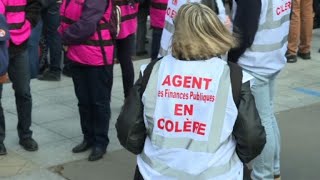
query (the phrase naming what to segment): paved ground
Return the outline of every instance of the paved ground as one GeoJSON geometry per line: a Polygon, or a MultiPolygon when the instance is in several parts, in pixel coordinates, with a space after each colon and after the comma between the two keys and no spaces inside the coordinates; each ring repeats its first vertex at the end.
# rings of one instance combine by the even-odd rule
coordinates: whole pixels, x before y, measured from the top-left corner
{"type": "MultiPolygon", "coordinates": [[[[43,82],[36,80],[32,80],[33,110],[33,123],[34,137],[39,142],[40,148],[38,152],[26,152],[19,146],[16,129],[17,119],[13,94],[10,84],[4,85],[4,89],[2,103],[4,107],[7,126],[7,135],[5,143],[9,151],[7,156],[0,157],[0,180],[60,180],[67,179],[76,180],[89,179],[93,180],[97,179],[124,180],[131,179],[135,165],[135,157],[122,150],[117,140],[114,125],[123,101],[121,72],[118,64],[114,70],[115,75],[112,96],[112,117],[109,134],[111,142],[108,148],[108,153],[103,160],[96,162],[86,162],[88,153],[78,154],[72,154],[70,149],[82,140],[76,101],[71,80],[65,77],[59,82],[43,82]]],[[[316,52],[320,47],[320,31],[316,31],[314,35],[312,61],[299,60],[297,64],[289,64],[280,75],[277,85],[276,110],[282,134],[282,169],[283,179],[296,180],[315,180],[320,179],[318,175],[320,157],[317,153],[320,149],[320,144],[318,138],[320,134],[319,128],[320,124],[319,118],[320,114],[320,54],[316,52]]],[[[141,60],[134,63],[137,74],[140,65],[148,62],[150,60],[141,60]]]]}

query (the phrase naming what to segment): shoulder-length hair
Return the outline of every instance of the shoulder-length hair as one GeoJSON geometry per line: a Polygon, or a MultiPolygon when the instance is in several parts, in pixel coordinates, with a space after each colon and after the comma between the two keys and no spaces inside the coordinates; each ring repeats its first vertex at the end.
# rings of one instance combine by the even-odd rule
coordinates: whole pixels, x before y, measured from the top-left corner
{"type": "Polygon", "coordinates": [[[182,6],[179,10],[174,20],[175,31],[174,31],[172,39],[172,53],[173,57],[183,60],[198,60],[209,59],[213,57],[226,54],[230,49],[236,47],[237,42],[236,38],[232,36],[231,32],[227,29],[214,12],[210,8],[205,5],[197,3],[190,3],[182,6]]]}

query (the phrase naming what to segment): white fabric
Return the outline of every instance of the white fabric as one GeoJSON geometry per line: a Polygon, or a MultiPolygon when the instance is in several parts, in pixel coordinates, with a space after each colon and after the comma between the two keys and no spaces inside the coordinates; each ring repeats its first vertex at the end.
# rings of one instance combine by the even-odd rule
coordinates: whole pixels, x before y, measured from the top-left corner
{"type": "Polygon", "coordinates": [[[267,23],[273,23],[290,14],[290,9],[283,8],[291,2],[291,0],[261,0],[262,4],[262,10],[260,16],[259,29],[255,36],[253,46],[258,45],[263,45],[267,47],[265,51],[258,51],[248,48],[244,54],[240,58],[238,64],[248,71],[253,72],[260,75],[268,75],[273,74],[281,70],[285,66],[286,62],[285,54],[287,50],[287,38],[289,30],[289,21],[283,22],[280,27],[274,28],[264,29],[261,27],[267,23]],[[280,43],[283,39],[284,42],[281,47],[272,50],[268,50],[267,46],[271,47],[273,44],[280,43]],[[272,14],[268,14],[268,8],[271,4],[272,8],[272,14]],[[279,14],[279,8],[285,10],[279,14]]]}
{"type": "MultiPolygon", "coordinates": [[[[189,138],[197,141],[208,142],[208,136],[210,132],[211,124],[214,120],[212,116],[214,112],[215,101],[212,102],[190,99],[190,93],[201,93],[215,96],[219,87],[219,82],[226,62],[218,58],[202,61],[183,61],[177,60],[170,55],[168,55],[161,60],[159,69],[153,69],[157,74],[150,77],[148,85],[142,99],[147,108],[144,117],[153,117],[145,122],[147,128],[152,129],[151,135],[156,134],[168,138],[189,138]],[[195,132],[176,132],[163,128],[163,121],[158,120],[162,118],[169,119],[179,124],[178,130],[185,129],[180,125],[185,122],[187,118],[191,121],[196,121],[207,125],[202,129],[195,132]],[[170,98],[162,96],[160,91],[180,92],[188,94],[188,98],[170,98]],[[194,111],[184,114],[184,111],[175,111],[176,104],[193,105],[194,111]],[[154,96],[157,96],[153,111],[150,108],[150,99],[154,99],[154,96]],[[184,84],[177,81],[173,82],[173,77],[180,77],[185,80],[184,84]],[[192,84],[194,78],[198,80],[202,77],[202,84],[192,84]],[[170,86],[168,83],[168,74],[170,77],[170,86]],[[157,123],[160,122],[161,127],[157,123]],[[151,83],[155,81],[158,83],[151,83]]],[[[234,102],[230,85],[227,101],[226,114],[223,123],[223,128],[221,132],[220,139],[221,146],[214,154],[207,152],[196,152],[181,148],[162,148],[154,144],[148,135],[144,147],[144,154],[150,158],[154,158],[163,162],[172,168],[196,175],[211,167],[220,166],[229,163],[235,152],[235,141],[232,137],[233,128],[237,115],[237,109],[234,102]]],[[[165,177],[151,168],[148,164],[144,162],[141,156],[138,156],[137,162],[141,173],[146,180],[170,179],[170,177],[165,177]]],[[[227,173],[218,177],[212,179],[231,180],[238,180],[242,179],[242,174],[243,166],[238,158],[236,165],[227,173]]]]}

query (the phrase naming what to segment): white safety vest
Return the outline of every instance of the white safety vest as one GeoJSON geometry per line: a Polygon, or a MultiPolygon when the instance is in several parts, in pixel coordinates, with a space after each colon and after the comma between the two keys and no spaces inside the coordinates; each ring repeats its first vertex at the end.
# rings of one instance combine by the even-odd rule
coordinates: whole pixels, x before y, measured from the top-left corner
{"type": "MultiPolygon", "coordinates": [[[[241,180],[243,177],[243,166],[235,151],[236,143],[232,135],[233,129],[238,112],[233,99],[230,80],[230,72],[229,67],[225,61],[218,58],[214,58],[204,61],[180,61],[168,55],[158,62],[154,66],[147,86],[142,98],[144,106],[144,117],[148,135],[146,139],[143,152],[137,158],[137,162],[140,171],[145,180],[212,180],[241,180]]],[[[246,78],[247,81],[252,78],[246,78]]]]}
{"type": "MultiPolygon", "coordinates": [[[[261,0],[262,4],[262,8],[260,16],[259,26],[252,46],[246,50],[244,54],[240,58],[238,62],[245,70],[261,75],[269,75],[275,73],[279,71],[285,66],[286,62],[285,54],[287,50],[287,41],[289,30],[290,17],[291,7],[291,0],[261,0]]],[[[232,2],[235,4],[237,2],[232,2]]],[[[236,9],[235,7],[234,13],[236,9]]]]}
{"type": "MultiPolygon", "coordinates": [[[[162,57],[166,55],[171,54],[172,37],[174,30],[173,19],[176,15],[178,11],[181,6],[187,3],[196,2],[200,3],[202,1],[200,0],[169,0],[168,3],[165,18],[165,26],[163,30],[160,45],[159,53],[159,57],[162,57]]],[[[225,8],[223,3],[222,0],[215,0],[219,11],[218,16],[222,22],[225,22],[227,19],[225,8]]]]}

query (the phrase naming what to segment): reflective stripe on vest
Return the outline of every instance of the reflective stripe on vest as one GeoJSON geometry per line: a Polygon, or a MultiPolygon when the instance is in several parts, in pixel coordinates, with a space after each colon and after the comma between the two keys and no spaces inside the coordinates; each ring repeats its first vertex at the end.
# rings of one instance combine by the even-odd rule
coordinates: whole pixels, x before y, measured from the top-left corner
{"type": "Polygon", "coordinates": [[[166,10],[167,6],[167,4],[153,2],[151,3],[151,7],[157,9],[162,10],[166,10]]]}
{"type": "Polygon", "coordinates": [[[165,176],[174,177],[179,177],[179,179],[184,180],[190,179],[195,180],[207,180],[214,177],[224,174],[228,172],[238,163],[239,163],[239,159],[236,153],[233,154],[231,160],[229,163],[218,166],[212,167],[210,167],[198,175],[194,175],[190,173],[185,172],[178,169],[172,168],[167,165],[164,163],[156,159],[151,159],[148,157],[143,153],[141,154],[140,155],[141,159],[146,163],[154,170],[160,173],[165,176]]]}
{"type": "MultiPolygon", "coordinates": [[[[95,65],[93,66],[102,65],[106,65],[104,54],[105,53],[106,58],[107,62],[107,66],[113,64],[114,41],[112,38],[110,30],[111,26],[109,22],[112,12],[112,8],[113,6],[112,1],[109,1],[109,5],[104,14],[97,27],[97,29],[92,36],[91,36],[85,41],[78,45],[70,45],[68,49],[67,56],[69,59],[77,62],[82,64],[95,65]],[[101,39],[99,34],[101,31],[101,39]]],[[[62,35],[66,29],[71,25],[77,22],[80,18],[82,14],[82,5],[77,4],[74,0],[70,0],[68,4],[64,1],[60,9],[61,25],[59,31],[62,35]]]]}
{"type": "MultiPolygon", "coordinates": [[[[174,31],[174,25],[170,23],[170,22],[166,20],[165,23],[164,28],[164,32],[161,34],[168,34],[166,35],[170,34],[172,37],[172,35],[174,31]],[[168,32],[165,32],[166,31],[168,32]]],[[[168,49],[164,49],[164,48],[161,44],[160,42],[160,47],[159,52],[160,56],[164,56],[169,54],[168,49]]],[[[161,40],[162,41],[164,41],[164,35],[162,35],[161,40]]],[[[171,40],[170,41],[171,43],[171,40]]]]}
{"type": "MultiPolygon", "coordinates": [[[[274,20],[273,13],[274,8],[273,7],[274,5],[273,0],[269,0],[268,3],[267,11],[266,15],[266,19],[265,23],[259,25],[257,33],[261,33],[261,31],[268,30],[276,29],[281,27],[284,23],[290,21],[290,14],[287,14],[283,16],[278,20],[274,20]]],[[[280,40],[279,42],[270,44],[255,44],[254,42],[250,49],[251,51],[256,52],[270,52],[279,49],[284,46],[287,41],[288,37],[288,34],[281,39],[280,40]]]]}

